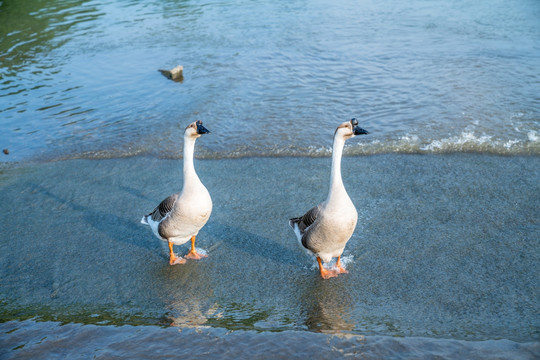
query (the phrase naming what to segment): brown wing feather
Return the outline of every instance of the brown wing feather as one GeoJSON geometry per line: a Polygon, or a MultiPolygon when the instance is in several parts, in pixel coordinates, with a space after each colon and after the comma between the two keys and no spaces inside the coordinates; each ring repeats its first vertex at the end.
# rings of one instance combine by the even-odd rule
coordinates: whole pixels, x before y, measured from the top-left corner
{"type": "Polygon", "coordinates": [[[303,234],[307,228],[313,224],[317,218],[318,215],[320,211],[320,205],[317,205],[306,212],[303,216],[295,218],[290,219],[290,223],[292,227],[294,225],[292,224],[297,224],[299,228],[301,234],[303,234]]]}
{"type": "Polygon", "coordinates": [[[178,197],[178,194],[172,194],[163,200],[151,213],[146,216],[151,216],[151,219],[157,222],[162,220],[173,208],[176,201],[178,197]]]}

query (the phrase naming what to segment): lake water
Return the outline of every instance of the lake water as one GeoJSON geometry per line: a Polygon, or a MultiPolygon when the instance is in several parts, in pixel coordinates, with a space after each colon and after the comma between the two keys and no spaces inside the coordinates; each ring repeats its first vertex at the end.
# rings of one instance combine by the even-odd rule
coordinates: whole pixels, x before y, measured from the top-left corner
{"type": "Polygon", "coordinates": [[[540,4],[536,1],[408,1],[337,1],[231,1],[27,1],[21,2],[3,1],[0,10],[0,117],[0,144],[11,151],[6,161],[34,158],[105,157],[145,154],[167,157],[179,157],[181,132],[186,124],[201,118],[217,135],[199,144],[198,156],[212,157],[328,155],[335,123],[354,116],[373,134],[364,142],[351,145],[350,153],[481,151],[502,154],[539,154],[540,4]],[[183,83],[168,81],[156,70],[180,65],[185,66],[183,83]]]}
{"type": "Polygon", "coordinates": [[[540,20],[539,1],[287,1],[29,1],[0,1],[0,147],[10,154],[1,154],[0,175],[0,358],[152,358],[159,355],[205,358],[538,358],[540,354],[540,20]],[[371,134],[347,141],[342,177],[359,214],[359,224],[343,255],[349,273],[327,281],[319,279],[315,261],[303,253],[286,221],[327,197],[332,135],[337,124],[354,116],[371,134]],[[212,132],[197,141],[195,166],[214,201],[214,210],[197,243],[210,257],[171,268],[163,245],[138,220],[166,196],[181,189],[182,128],[199,118],[212,132]],[[184,65],[184,81],[169,81],[157,71],[184,65]]]}

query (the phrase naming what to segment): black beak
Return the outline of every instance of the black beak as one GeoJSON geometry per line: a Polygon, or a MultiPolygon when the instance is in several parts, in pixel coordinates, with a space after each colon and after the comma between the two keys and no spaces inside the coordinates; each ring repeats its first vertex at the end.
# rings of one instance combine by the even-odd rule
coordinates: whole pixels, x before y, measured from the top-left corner
{"type": "Polygon", "coordinates": [[[354,129],[354,135],[363,135],[368,134],[370,133],[366,130],[358,126],[355,126],[354,129]]]}
{"type": "Polygon", "coordinates": [[[197,134],[201,134],[199,135],[210,133],[210,131],[202,125],[202,122],[197,122],[197,134]]]}

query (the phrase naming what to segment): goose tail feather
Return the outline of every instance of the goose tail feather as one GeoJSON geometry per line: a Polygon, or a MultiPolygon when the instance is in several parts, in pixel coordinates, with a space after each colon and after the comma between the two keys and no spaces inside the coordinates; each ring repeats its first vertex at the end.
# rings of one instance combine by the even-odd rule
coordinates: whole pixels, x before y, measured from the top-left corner
{"type": "Polygon", "coordinates": [[[301,219],[299,218],[294,218],[289,220],[289,224],[292,228],[295,234],[300,245],[302,245],[302,237],[303,235],[299,228],[298,221],[301,219]]]}
{"type": "Polygon", "coordinates": [[[291,218],[289,221],[289,225],[294,229],[297,224],[301,219],[301,217],[294,217],[296,218],[291,218]]]}

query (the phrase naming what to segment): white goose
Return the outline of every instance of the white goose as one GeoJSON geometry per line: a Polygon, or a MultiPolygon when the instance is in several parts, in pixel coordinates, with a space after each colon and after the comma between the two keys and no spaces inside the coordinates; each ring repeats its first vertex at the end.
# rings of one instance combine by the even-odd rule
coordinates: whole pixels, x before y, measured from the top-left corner
{"type": "Polygon", "coordinates": [[[321,276],[325,279],[337,276],[339,273],[348,273],[341,265],[341,256],[346,244],[354,232],[358,217],[356,209],[348,195],[344,186],[341,175],[341,160],[345,141],[357,135],[368,134],[368,132],[358,126],[358,121],[354,118],[339,125],[334,134],[330,188],[327,199],[323,202],[309,210],[306,214],[300,217],[290,219],[289,223],[302,245],[317,257],[321,276]],[[328,262],[337,256],[336,269],[325,269],[322,262],[328,262]]]}
{"type": "Polygon", "coordinates": [[[212,201],[208,191],[195,172],[193,161],[195,142],[201,135],[209,133],[200,120],[187,125],[184,134],[183,175],[183,187],[180,193],[173,194],[165,199],[150,213],[142,218],[141,223],[149,225],[156,236],[160,239],[168,242],[170,254],[170,265],[181,264],[187,261],[173,253],[173,245],[182,245],[191,239],[191,249],[185,257],[192,259],[199,259],[207,255],[199,254],[195,249],[195,238],[201,228],[205,225],[209,218],[212,210],[212,201]]]}

